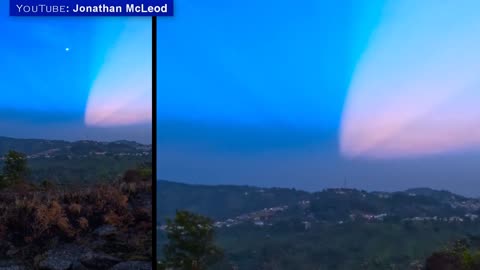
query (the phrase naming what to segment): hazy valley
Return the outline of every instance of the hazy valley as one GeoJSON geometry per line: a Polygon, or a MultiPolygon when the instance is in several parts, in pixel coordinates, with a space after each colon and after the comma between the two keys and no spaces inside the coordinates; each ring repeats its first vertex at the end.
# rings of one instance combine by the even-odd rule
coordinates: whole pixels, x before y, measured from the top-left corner
{"type": "Polygon", "coordinates": [[[439,191],[426,188],[419,188],[390,193],[386,192],[369,192],[345,188],[331,189],[311,193],[293,189],[273,188],[261,188],[245,186],[218,186],[190,185],[159,180],[157,193],[159,197],[157,207],[158,214],[157,227],[159,233],[158,250],[160,259],[162,255],[162,247],[167,241],[165,232],[166,226],[165,219],[173,217],[176,210],[186,210],[212,218],[216,234],[216,241],[225,252],[224,260],[215,269],[423,269],[423,263],[430,254],[452,244],[456,240],[467,239],[472,246],[477,246],[480,233],[480,200],[476,198],[468,198],[445,191],[439,191]]]}

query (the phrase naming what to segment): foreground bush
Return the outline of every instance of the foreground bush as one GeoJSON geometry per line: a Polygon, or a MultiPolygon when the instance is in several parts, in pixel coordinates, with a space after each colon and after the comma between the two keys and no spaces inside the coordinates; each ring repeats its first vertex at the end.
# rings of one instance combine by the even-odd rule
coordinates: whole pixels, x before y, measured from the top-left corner
{"type": "Polygon", "coordinates": [[[23,186],[19,188],[14,186],[0,193],[0,243],[6,243],[22,250],[23,255],[31,258],[36,255],[50,245],[52,241],[70,242],[81,239],[101,226],[108,225],[114,227],[116,231],[130,235],[133,241],[149,241],[144,236],[151,235],[152,223],[151,197],[146,197],[145,202],[141,202],[146,195],[151,194],[151,181],[143,181],[138,182],[126,183],[122,181],[107,185],[100,185],[84,188],[64,191],[53,188],[39,190],[23,186]]]}
{"type": "Polygon", "coordinates": [[[453,246],[442,251],[436,252],[427,258],[426,263],[425,270],[480,270],[480,252],[471,249],[466,241],[457,241],[453,246]]]}

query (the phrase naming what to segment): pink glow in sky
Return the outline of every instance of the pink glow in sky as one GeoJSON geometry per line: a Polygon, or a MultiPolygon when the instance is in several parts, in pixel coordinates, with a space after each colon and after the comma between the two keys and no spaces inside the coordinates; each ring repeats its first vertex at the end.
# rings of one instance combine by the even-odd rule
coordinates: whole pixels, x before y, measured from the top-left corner
{"type": "Polygon", "coordinates": [[[480,34],[480,18],[478,14],[480,2],[475,1],[389,0],[386,4],[380,23],[373,33],[368,47],[356,67],[351,83],[343,114],[340,141],[342,155],[350,157],[366,157],[379,158],[406,157],[447,152],[480,147],[480,34]]]}
{"type": "Polygon", "coordinates": [[[96,78],[91,90],[85,115],[85,122],[87,126],[116,126],[146,123],[152,122],[152,81],[151,42],[151,22],[142,18],[129,18],[124,22],[123,31],[118,39],[112,43],[112,47],[105,59],[104,64],[96,78]]]}

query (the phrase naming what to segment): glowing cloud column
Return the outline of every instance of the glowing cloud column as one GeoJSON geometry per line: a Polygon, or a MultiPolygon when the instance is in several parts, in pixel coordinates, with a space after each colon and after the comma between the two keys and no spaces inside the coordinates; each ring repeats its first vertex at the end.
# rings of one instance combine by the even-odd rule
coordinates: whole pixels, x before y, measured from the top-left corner
{"type": "Polygon", "coordinates": [[[368,47],[357,65],[350,87],[344,110],[340,140],[342,154],[349,157],[362,157],[385,158],[412,156],[439,153],[480,146],[480,34],[480,17],[477,12],[480,8],[480,1],[468,0],[463,1],[407,0],[386,0],[380,24],[371,37],[368,47]]]}
{"type": "Polygon", "coordinates": [[[85,117],[85,124],[88,126],[115,126],[148,123],[152,121],[152,110],[151,105],[152,101],[152,90],[151,86],[152,82],[151,41],[151,23],[149,18],[117,18],[125,21],[123,30],[117,41],[113,44],[93,85],[89,97],[85,117]]]}

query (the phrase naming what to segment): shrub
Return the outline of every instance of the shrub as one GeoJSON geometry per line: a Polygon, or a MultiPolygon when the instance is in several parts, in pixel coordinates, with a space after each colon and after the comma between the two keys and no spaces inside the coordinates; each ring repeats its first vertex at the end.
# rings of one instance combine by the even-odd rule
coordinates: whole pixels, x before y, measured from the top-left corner
{"type": "Polygon", "coordinates": [[[12,241],[17,246],[32,244],[44,245],[46,241],[56,236],[66,240],[72,240],[95,228],[105,224],[113,225],[122,230],[143,222],[152,222],[152,217],[147,210],[129,207],[129,194],[122,189],[120,184],[116,185],[100,185],[95,187],[68,191],[69,192],[51,191],[45,192],[33,191],[25,193],[5,192],[0,192],[0,240],[12,241]]]}
{"type": "Polygon", "coordinates": [[[28,172],[27,162],[26,155],[15,151],[10,151],[4,156],[3,179],[5,185],[10,185],[24,180],[28,172]]]}

